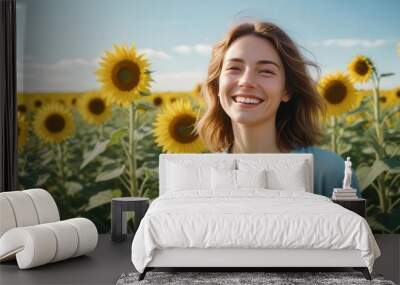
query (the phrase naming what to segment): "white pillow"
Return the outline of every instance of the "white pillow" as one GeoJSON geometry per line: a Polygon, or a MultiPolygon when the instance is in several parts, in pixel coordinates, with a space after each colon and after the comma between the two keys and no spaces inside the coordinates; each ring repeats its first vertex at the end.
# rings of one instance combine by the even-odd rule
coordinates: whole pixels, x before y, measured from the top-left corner
{"type": "Polygon", "coordinates": [[[267,173],[267,186],[266,188],[274,190],[306,191],[307,189],[311,189],[310,184],[313,181],[309,181],[309,169],[307,161],[290,160],[262,161],[258,160],[254,161],[246,160],[248,161],[238,160],[238,168],[242,170],[249,170],[256,169],[265,168],[267,173]]]}
{"type": "Polygon", "coordinates": [[[267,171],[264,169],[260,170],[235,170],[237,178],[236,180],[237,182],[237,187],[240,188],[267,188],[267,171]]]}
{"type": "Polygon", "coordinates": [[[211,170],[211,190],[238,190],[242,188],[267,188],[266,173],[265,169],[259,170],[238,170],[220,169],[216,169],[212,167],[211,170]]]}
{"type": "Polygon", "coordinates": [[[307,188],[307,180],[305,167],[299,165],[298,167],[288,170],[283,171],[279,170],[269,170],[267,173],[268,189],[277,190],[286,190],[301,191],[305,192],[307,188]]]}
{"type": "Polygon", "coordinates": [[[213,167],[211,167],[211,189],[214,190],[222,189],[235,190],[236,188],[236,175],[235,170],[231,169],[217,169],[213,167]]]}
{"type": "MultiPolygon", "coordinates": [[[[166,166],[167,167],[166,190],[169,191],[201,190],[211,190],[211,179],[210,175],[211,165],[207,165],[207,161],[201,162],[196,164],[189,161],[179,161],[175,162],[169,161],[166,166]]],[[[215,162],[215,167],[219,169],[234,169],[236,161],[219,161],[221,160],[215,162]]]]}
{"type": "Polygon", "coordinates": [[[182,191],[194,189],[205,189],[210,188],[209,180],[203,178],[207,176],[210,170],[209,167],[187,166],[170,162],[168,164],[167,191],[182,191]]]}

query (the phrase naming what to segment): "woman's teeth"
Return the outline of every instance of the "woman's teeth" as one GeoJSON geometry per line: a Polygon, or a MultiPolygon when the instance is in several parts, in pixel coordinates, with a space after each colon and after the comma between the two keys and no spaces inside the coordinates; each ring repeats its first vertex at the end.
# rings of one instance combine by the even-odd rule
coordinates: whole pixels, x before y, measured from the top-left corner
{"type": "Polygon", "coordinates": [[[251,98],[242,97],[236,96],[238,97],[233,97],[233,100],[237,103],[252,104],[256,105],[260,103],[261,101],[262,100],[251,98]]]}

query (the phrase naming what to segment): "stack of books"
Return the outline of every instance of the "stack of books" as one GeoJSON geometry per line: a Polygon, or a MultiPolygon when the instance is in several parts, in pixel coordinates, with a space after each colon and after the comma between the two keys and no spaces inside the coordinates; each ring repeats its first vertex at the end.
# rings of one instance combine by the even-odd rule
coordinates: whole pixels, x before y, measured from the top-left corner
{"type": "Polygon", "coordinates": [[[357,190],[353,188],[350,189],[334,188],[334,191],[332,195],[332,199],[337,200],[358,199],[357,198],[357,190]]]}

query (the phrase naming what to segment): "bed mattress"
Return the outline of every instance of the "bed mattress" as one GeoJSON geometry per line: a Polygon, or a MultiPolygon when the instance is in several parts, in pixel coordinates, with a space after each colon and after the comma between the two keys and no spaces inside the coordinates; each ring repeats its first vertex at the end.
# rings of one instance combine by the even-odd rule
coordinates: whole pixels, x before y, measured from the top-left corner
{"type": "Polygon", "coordinates": [[[155,250],[170,249],[305,249],[359,250],[366,266],[372,272],[374,260],[380,256],[380,252],[366,219],[334,203],[327,197],[307,192],[279,190],[249,189],[238,191],[232,191],[228,190],[217,193],[209,193],[196,191],[172,192],[163,194],[152,202],[135,235],[132,245],[131,255],[133,264],[138,271],[142,272],[154,256],[155,250]]]}

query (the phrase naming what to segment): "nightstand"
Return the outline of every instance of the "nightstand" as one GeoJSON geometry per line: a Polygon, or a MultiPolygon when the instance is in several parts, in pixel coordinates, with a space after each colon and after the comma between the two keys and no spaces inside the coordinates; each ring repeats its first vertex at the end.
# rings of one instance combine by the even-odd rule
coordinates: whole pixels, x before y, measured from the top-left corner
{"type": "Polygon", "coordinates": [[[127,236],[127,225],[126,216],[125,212],[131,211],[135,213],[134,230],[134,234],[137,229],[149,206],[149,199],[141,197],[121,197],[119,198],[113,198],[111,202],[111,235],[112,241],[122,241],[126,240],[127,236]]]}
{"type": "Polygon", "coordinates": [[[358,214],[364,218],[366,218],[366,200],[362,198],[358,198],[356,199],[344,199],[336,200],[332,199],[333,202],[338,204],[345,208],[350,210],[358,214]]]}

